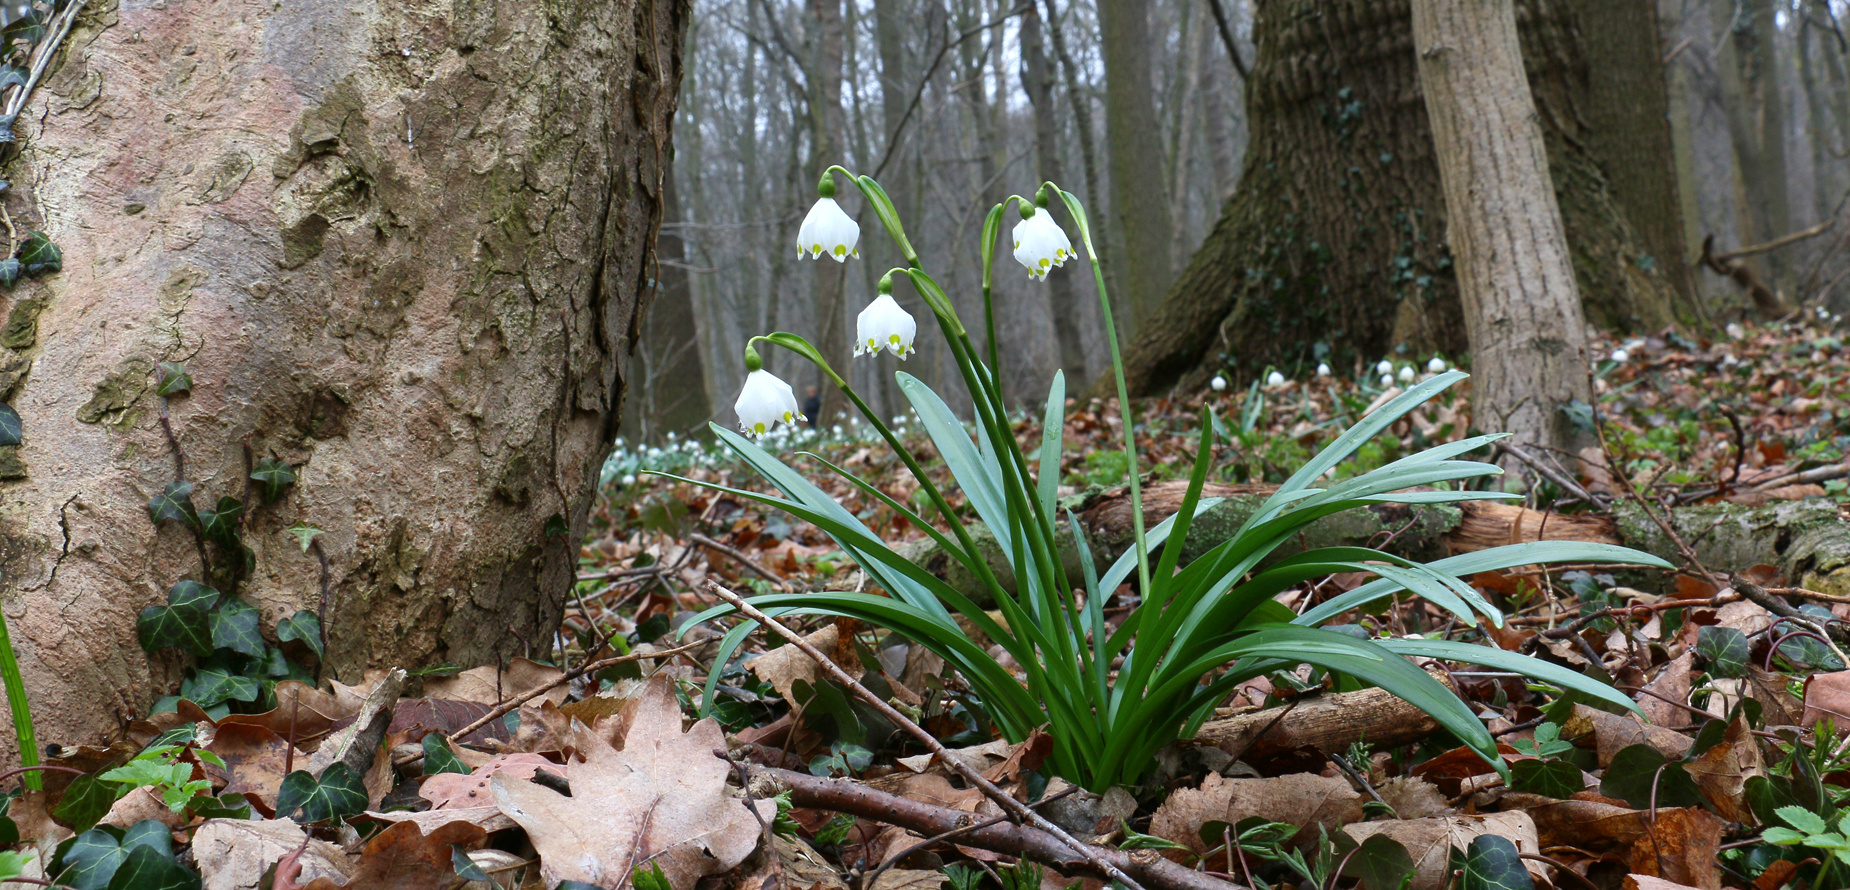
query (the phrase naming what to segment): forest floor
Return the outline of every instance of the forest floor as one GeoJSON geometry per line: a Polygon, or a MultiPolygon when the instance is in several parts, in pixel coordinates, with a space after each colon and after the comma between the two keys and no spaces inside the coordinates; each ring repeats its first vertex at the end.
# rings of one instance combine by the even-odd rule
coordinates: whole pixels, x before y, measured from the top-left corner
{"type": "MultiPolygon", "coordinates": [[[[1092,795],[1043,774],[1048,740],[999,741],[955,673],[911,642],[849,619],[788,621],[836,664],[829,672],[794,647],[754,634],[727,664],[712,664],[721,628],[671,632],[714,602],[711,583],[748,593],[864,588],[868,581],[817,528],[649,470],[763,491],[749,469],[686,440],[627,447],[612,458],[556,651],[497,667],[410,666],[412,677],[382,673],[357,686],[276,683],[274,710],[212,718],[191,703],[135,723],[128,741],[109,749],[61,749],[40,790],[14,795],[0,824],[0,870],[75,888],[432,888],[581,885],[766,890],[1028,890],[1069,886],[1115,867],[1152,890],[1229,888],[1850,887],[1850,757],[1850,681],[1839,632],[1850,598],[1804,590],[1769,564],[1728,579],[1667,572],[1627,586],[1598,571],[1469,579],[1510,615],[1503,628],[1468,629],[1416,601],[1352,620],[1372,629],[1480,640],[1614,680],[1648,717],[1610,711],[1509,673],[1427,662],[1486,723],[1511,769],[1503,776],[1409,705],[1373,690],[1334,691],[1317,672],[1282,672],[1245,684],[1192,741],[1170,747],[1137,785],[1092,795]],[[974,770],[1012,799],[1032,803],[1088,847],[1078,852],[1009,818],[966,774],[974,770]],[[709,717],[695,720],[710,671],[721,671],[709,717]],[[883,714],[856,699],[858,685],[899,708],[883,714]],[[952,750],[947,760],[908,734],[919,727],[952,750]]],[[[1529,506],[1588,514],[1623,498],[1655,511],[1708,503],[1849,502],[1850,372],[1841,327],[1797,324],[1733,331],[1711,343],[1652,337],[1600,346],[1597,408],[1582,417],[1600,440],[1571,486],[1543,484],[1529,506]]],[[[1347,374],[1147,401],[1138,405],[1138,446],[1152,479],[1187,478],[1204,402],[1216,412],[1212,482],[1276,484],[1391,390],[1370,366],[1347,374]]],[[[1125,481],[1119,417],[1108,405],[1070,406],[1062,493],[1098,492],[1125,481]]],[[[813,450],[909,503],[918,487],[884,448],[848,423],[770,442],[773,451],[813,450]]],[[[1370,469],[1471,430],[1467,388],[1391,428],[1341,474],[1370,469]]],[[[924,533],[807,457],[790,460],[880,534],[907,541],[924,533]]],[[[1337,576],[1280,595],[1295,606],[1361,582],[1337,576]]],[[[1017,439],[1038,443],[1038,422],[1022,418],[1017,439]]]]}

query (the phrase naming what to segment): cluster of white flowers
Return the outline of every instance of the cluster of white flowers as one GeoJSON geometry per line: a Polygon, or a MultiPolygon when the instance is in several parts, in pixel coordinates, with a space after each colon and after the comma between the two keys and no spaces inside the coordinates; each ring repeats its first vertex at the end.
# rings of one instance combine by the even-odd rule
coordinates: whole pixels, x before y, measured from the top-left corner
{"type": "MultiPolygon", "coordinates": [[[[734,406],[742,429],[748,436],[763,437],[779,430],[778,423],[789,429],[805,419],[791,385],[760,367],[754,351],[748,361],[748,375],[734,406]]],[[[798,258],[829,256],[841,263],[851,256],[858,257],[859,227],[834,199],[833,175],[825,175],[819,187],[819,197],[798,229],[798,258]]],[[[917,321],[892,298],[890,277],[882,279],[878,296],[858,315],[854,356],[877,355],[883,348],[902,361],[915,351],[917,321]]],[[[1038,209],[1023,202],[1020,209],[1023,217],[1013,231],[1014,255],[1034,280],[1044,280],[1048,272],[1076,256],[1069,238],[1045,208],[1038,209]]],[[[903,419],[895,418],[896,433],[904,435],[903,419]]]]}

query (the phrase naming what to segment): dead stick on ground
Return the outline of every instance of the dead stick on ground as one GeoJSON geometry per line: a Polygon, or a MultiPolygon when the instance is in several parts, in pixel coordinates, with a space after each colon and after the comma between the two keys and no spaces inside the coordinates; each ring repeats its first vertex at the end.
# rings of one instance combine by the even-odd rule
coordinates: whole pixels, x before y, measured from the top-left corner
{"type": "MultiPolygon", "coordinates": [[[[643,660],[669,657],[687,652],[708,644],[709,639],[675,648],[648,652],[637,652],[608,658],[589,663],[567,672],[552,681],[534,689],[503,701],[478,719],[447,736],[448,743],[455,745],[480,728],[557,687],[587,674],[621,664],[643,660]]],[[[394,762],[394,767],[403,767],[420,761],[424,755],[420,752],[394,762]]]]}
{"type": "Polygon", "coordinates": [[[774,631],[815,661],[832,679],[881,713],[888,720],[911,734],[970,785],[980,790],[1007,813],[1058,839],[1107,876],[1133,890],[1143,890],[1139,884],[1089,846],[1081,842],[996,786],[955,756],[931,734],[860,684],[800,635],[771,618],[719,583],[710,580],[709,585],[715,594],[749,618],[774,631]]]}
{"type": "MultiPolygon", "coordinates": [[[[957,838],[957,844],[1040,860],[1063,872],[1128,882],[1127,873],[1155,890],[1247,890],[1241,885],[1219,879],[1165,859],[1153,850],[1123,851],[1085,845],[1030,826],[1005,823],[974,828],[957,838]]],[[[881,792],[848,779],[831,779],[749,763],[744,767],[753,778],[790,792],[794,805],[841,812],[902,827],[928,837],[972,825],[977,818],[972,813],[933,805],[881,792]]]]}

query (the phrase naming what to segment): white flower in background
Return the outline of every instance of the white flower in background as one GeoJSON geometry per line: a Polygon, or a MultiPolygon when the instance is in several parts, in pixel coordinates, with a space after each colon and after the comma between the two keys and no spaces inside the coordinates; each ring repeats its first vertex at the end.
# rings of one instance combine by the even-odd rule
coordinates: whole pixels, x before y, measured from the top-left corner
{"type": "Polygon", "coordinates": [[[1211,389],[1217,392],[1224,391],[1228,385],[1226,379],[1220,375],[1216,375],[1210,382],[1211,389]]]}
{"type": "Polygon", "coordinates": [[[1442,358],[1438,356],[1433,356],[1427,364],[1427,369],[1429,373],[1437,374],[1445,372],[1448,368],[1447,362],[1442,358]]]}
{"type": "Polygon", "coordinates": [[[614,447],[618,449],[627,448],[625,438],[620,436],[614,440],[614,447]]]}
{"type": "Polygon", "coordinates": [[[854,221],[839,205],[833,197],[822,197],[812,207],[800,227],[798,235],[798,258],[802,259],[806,253],[813,259],[826,254],[841,263],[851,255],[858,257],[859,228],[854,221]]]}
{"type": "Polygon", "coordinates": [[[668,431],[665,435],[666,440],[672,442],[677,440],[677,434],[673,431],[668,431]]]}
{"type": "Polygon", "coordinates": [[[1044,279],[1050,270],[1058,267],[1075,256],[1070,240],[1053,218],[1051,213],[1043,208],[1017,223],[1013,231],[1014,256],[1028,271],[1031,279],[1044,279]]]}
{"type": "Polygon", "coordinates": [[[1317,369],[1316,373],[1319,378],[1327,378],[1331,376],[1331,369],[1327,363],[1320,363],[1317,369]]]}
{"type": "Polygon", "coordinates": [[[734,407],[742,429],[749,436],[762,436],[771,431],[776,423],[781,422],[788,425],[807,419],[802,413],[796,397],[790,385],[769,372],[761,369],[750,372],[734,407]]]}
{"type": "Polygon", "coordinates": [[[915,350],[913,344],[917,329],[916,321],[900,307],[890,294],[883,293],[868,305],[857,317],[857,339],[854,355],[877,354],[883,347],[902,360],[915,350]]]}
{"type": "Polygon", "coordinates": [[[1384,359],[1377,364],[1376,369],[1376,373],[1384,375],[1389,375],[1393,373],[1394,367],[1391,361],[1384,359]]]}
{"type": "Polygon", "coordinates": [[[1382,389],[1392,388],[1394,384],[1394,378],[1392,374],[1383,374],[1380,379],[1380,385],[1382,389]]]}
{"type": "Polygon", "coordinates": [[[1287,380],[1281,372],[1274,370],[1268,374],[1266,382],[1267,386],[1274,387],[1283,385],[1287,380]]]}
{"type": "Polygon", "coordinates": [[[1736,340],[1740,340],[1745,338],[1746,332],[1743,326],[1737,322],[1731,322],[1725,327],[1725,331],[1729,337],[1736,340]]]}
{"type": "Polygon", "coordinates": [[[649,458],[658,458],[661,454],[661,448],[651,446],[646,453],[649,458]]]}
{"type": "Polygon", "coordinates": [[[621,484],[626,487],[634,486],[637,480],[636,476],[632,474],[625,474],[621,480],[621,484]]]}
{"type": "Polygon", "coordinates": [[[1627,350],[1620,348],[1613,351],[1610,356],[1610,360],[1615,363],[1623,363],[1627,361],[1629,357],[1627,350]]]}
{"type": "Polygon", "coordinates": [[[1401,383],[1410,383],[1416,378],[1416,373],[1411,365],[1401,367],[1397,377],[1401,383]]]}

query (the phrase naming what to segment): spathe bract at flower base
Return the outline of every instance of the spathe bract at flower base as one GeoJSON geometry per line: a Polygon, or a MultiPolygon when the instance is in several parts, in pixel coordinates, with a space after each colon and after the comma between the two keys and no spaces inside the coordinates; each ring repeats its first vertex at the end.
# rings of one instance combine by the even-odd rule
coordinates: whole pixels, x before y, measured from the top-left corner
{"type": "MultiPolygon", "coordinates": [[[[1345,613],[1401,595],[1419,596],[1466,627],[1502,623],[1502,613],[1462,579],[1477,573],[1547,562],[1670,565],[1645,553],[1609,545],[1554,540],[1516,544],[1421,564],[1368,547],[1330,547],[1278,557],[1273,553],[1311,523],[1343,510],[1386,503],[1421,505],[1516,497],[1464,485],[1500,474],[1495,465],[1460,458],[1501,437],[1490,435],[1441,444],[1352,478],[1325,479],[1371,438],[1467,375],[1451,370],[1411,385],[1365,416],[1291,476],[1226,540],[1204,542],[1188,566],[1165,540],[1186,538],[1196,517],[1219,502],[1202,496],[1212,460],[1216,419],[1203,407],[1196,456],[1179,512],[1146,530],[1132,413],[1107,290],[1082,202],[1048,182],[1025,218],[1062,234],[1048,207],[1063,205],[1092,266],[1121,411],[1133,530],[1130,550],[1100,572],[1082,526],[1057,500],[1066,392],[1063,374],[1054,374],[1033,459],[1019,446],[997,380],[991,275],[1005,207],[1031,208],[1019,195],[993,207],[984,222],[982,291],[989,345],[985,362],[944,290],[924,270],[887,195],[874,180],[832,166],[860,190],[908,263],[886,275],[858,352],[875,355],[898,339],[911,352],[909,334],[883,302],[891,299],[891,283],[903,276],[935,317],[971,399],[975,437],[941,397],[910,374],[896,373],[898,387],[968,504],[954,507],[898,436],[806,339],[787,332],[753,337],[746,346],[749,376],[738,406],[748,432],[801,419],[788,386],[762,370],[755,347],[771,343],[809,359],[844,395],[913,475],[931,520],[871,483],[825,461],[824,465],[930,538],[945,556],[965,566],[994,609],[911,561],[809,479],[745,437],[714,425],[715,436],[778,489],[778,495],[680,479],[780,509],[823,530],[863,569],[874,590],[765,594],[751,600],[772,617],[796,614],[855,617],[926,646],[959,672],[984,716],[1012,743],[1045,726],[1054,743],[1046,769],[1094,791],[1138,780],[1154,766],[1160,748],[1195,731],[1241,682],[1309,663],[1343,687],[1375,685],[1412,703],[1506,774],[1494,740],[1470,707],[1409,659],[1455,661],[1513,673],[1600,702],[1636,709],[1625,695],[1576,671],[1496,647],[1442,639],[1360,638],[1322,627],[1345,613]],[[1295,613],[1273,597],[1305,582],[1350,571],[1375,579],[1295,613]],[[1138,593],[1106,620],[1105,603],[1133,579],[1138,593]],[[1005,587],[986,554],[999,550],[1013,583],[1005,587]],[[1067,569],[1061,547],[1068,536],[1079,558],[1077,577],[1067,569]],[[967,523],[982,524],[994,550],[979,548],[967,523]]],[[[757,624],[742,620],[723,636],[716,664],[727,664],[757,624]]],[[[1037,279],[1059,265],[1057,256],[1025,263],[1037,279]]],[[[702,707],[712,709],[721,669],[710,671],[702,707]]],[[[722,605],[696,616],[702,622],[734,613],[722,605]]],[[[1020,249],[1049,249],[1024,237],[1020,249]]]]}

